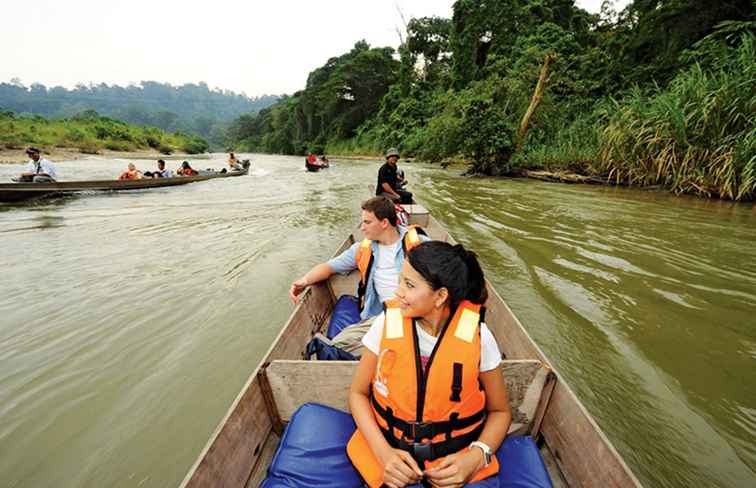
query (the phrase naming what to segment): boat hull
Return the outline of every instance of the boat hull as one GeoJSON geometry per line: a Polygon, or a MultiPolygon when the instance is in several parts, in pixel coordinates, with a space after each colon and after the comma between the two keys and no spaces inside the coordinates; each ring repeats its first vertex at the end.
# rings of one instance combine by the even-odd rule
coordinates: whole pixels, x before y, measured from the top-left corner
{"type": "Polygon", "coordinates": [[[15,202],[58,194],[64,194],[85,191],[117,191],[145,189],[184,185],[190,183],[212,179],[234,177],[248,174],[248,167],[244,171],[236,172],[205,174],[194,176],[163,178],[144,178],[136,180],[102,180],[74,181],[47,183],[0,183],[0,202],[15,202]]]}

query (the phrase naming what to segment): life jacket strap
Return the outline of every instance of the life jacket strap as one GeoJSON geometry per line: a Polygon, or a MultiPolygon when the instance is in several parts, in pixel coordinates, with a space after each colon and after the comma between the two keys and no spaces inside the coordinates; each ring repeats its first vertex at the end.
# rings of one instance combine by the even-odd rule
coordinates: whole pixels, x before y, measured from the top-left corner
{"type": "Polygon", "coordinates": [[[456,415],[452,415],[450,419],[445,421],[429,422],[408,422],[393,415],[393,412],[389,409],[383,408],[377,401],[371,391],[370,397],[372,405],[378,415],[385,421],[389,428],[387,433],[397,442],[402,439],[396,439],[393,433],[393,429],[395,428],[401,431],[404,438],[411,439],[416,443],[425,439],[430,440],[441,434],[446,434],[447,442],[456,438],[452,438],[450,434],[452,431],[465,429],[480,422],[485,419],[487,413],[485,407],[480,410],[476,413],[468,417],[460,418],[456,415]]]}
{"type": "Polygon", "coordinates": [[[427,443],[409,442],[403,439],[397,439],[388,431],[379,426],[390,446],[407,452],[418,462],[419,466],[423,467],[426,461],[432,461],[449,455],[458,452],[467,447],[474,441],[478,440],[484,428],[484,423],[481,423],[478,427],[467,433],[450,439],[435,443],[425,442],[427,443]]]}

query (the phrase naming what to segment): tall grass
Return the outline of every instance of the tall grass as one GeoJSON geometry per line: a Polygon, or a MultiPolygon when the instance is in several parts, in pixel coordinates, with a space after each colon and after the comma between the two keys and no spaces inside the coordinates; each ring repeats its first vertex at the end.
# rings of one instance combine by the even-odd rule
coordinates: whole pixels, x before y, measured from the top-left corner
{"type": "Polygon", "coordinates": [[[756,36],[745,35],[735,54],[716,71],[708,71],[697,65],[677,76],[665,90],[648,98],[638,90],[614,104],[614,108],[602,133],[597,171],[615,182],[633,185],[664,185],[679,193],[691,193],[737,200],[755,198],[756,189],[756,36]]]}

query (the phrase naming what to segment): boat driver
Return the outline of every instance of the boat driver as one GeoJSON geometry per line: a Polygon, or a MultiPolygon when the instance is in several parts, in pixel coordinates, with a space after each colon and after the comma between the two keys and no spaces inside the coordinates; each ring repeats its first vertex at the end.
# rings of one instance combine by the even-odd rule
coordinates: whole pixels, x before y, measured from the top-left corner
{"type": "Polygon", "coordinates": [[[48,160],[42,157],[39,149],[34,147],[29,147],[25,152],[30,158],[27,165],[26,171],[21,174],[17,181],[22,182],[54,182],[57,178],[56,170],[54,164],[48,160]]]}

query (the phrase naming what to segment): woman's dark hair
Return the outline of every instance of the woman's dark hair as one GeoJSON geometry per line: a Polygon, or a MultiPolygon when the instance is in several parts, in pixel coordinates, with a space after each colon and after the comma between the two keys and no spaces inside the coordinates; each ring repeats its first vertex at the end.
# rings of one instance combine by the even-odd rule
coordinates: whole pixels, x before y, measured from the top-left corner
{"type": "Polygon", "coordinates": [[[449,295],[449,305],[452,310],[456,309],[462,300],[468,300],[477,304],[484,304],[488,296],[483,272],[474,252],[468,251],[461,245],[453,245],[440,241],[427,241],[412,249],[407,256],[412,267],[428,282],[432,289],[437,290],[443,287],[447,288],[449,295]]]}
{"type": "Polygon", "coordinates": [[[182,168],[186,169],[190,168],[190,166],[188,162],[186,161],[185,160],[182,164],[182,168]]]}

